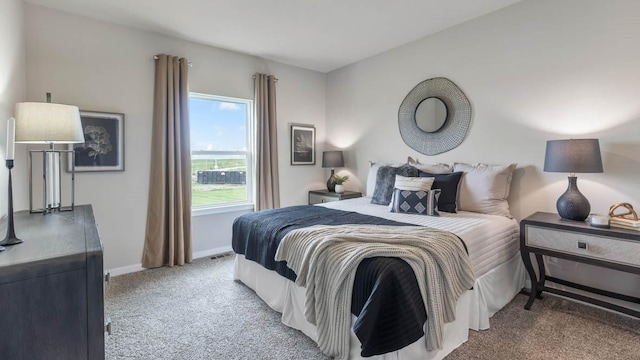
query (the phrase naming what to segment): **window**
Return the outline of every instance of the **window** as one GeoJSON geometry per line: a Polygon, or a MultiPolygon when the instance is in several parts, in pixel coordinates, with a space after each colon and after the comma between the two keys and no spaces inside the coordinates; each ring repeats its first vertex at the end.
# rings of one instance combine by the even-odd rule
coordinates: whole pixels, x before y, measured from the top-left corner
{"type": "Polygon", "coordinates": [[[192,172],[192,205],[194,209],[210,207],[216,207],[237,204],[249,204],[253,202],[253,142],[252,131],[253,127],[252,106],[252,100],[240,99],[194,93],[190,93],[189,101],[190,113],[190,129],[192,172]]]}

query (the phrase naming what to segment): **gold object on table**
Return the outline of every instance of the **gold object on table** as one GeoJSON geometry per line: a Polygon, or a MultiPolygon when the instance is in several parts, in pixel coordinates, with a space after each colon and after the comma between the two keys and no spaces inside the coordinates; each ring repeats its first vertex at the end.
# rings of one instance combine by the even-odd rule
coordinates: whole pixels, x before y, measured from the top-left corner
{"type": "Polygon", "coordinates": [[[611,206],[609,210],[609,216],[613,218],[619,218],[636,221],[638,220],[638,216],[632,205],[628,203],[618,203],[611,206]],[[627,210],[626,212],[616,214],[615,211],[620,208],[623,208],[627,210]]]}

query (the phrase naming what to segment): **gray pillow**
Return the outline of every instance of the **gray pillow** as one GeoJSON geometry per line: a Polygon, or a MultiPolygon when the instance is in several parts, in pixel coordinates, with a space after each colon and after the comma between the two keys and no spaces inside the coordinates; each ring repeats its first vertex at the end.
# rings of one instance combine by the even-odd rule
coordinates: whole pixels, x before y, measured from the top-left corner
{"type": "Polygon", "coordinates": [[[391,212],[402,213],[409,213],[432,216],[440,216],[437,210],[438,204],[438,200],[441,190],[439,189],[434,189],[427,191],[421,190],[417,191],[403,190],[396,188],[394,190],[391,212]]]}
{"type": "Polygon", "coordinates": [[[376,184],[371,201],[374,204],[387,205],[391,202],[391,198],[393,194],[393,190],[395,182],[395,176],[399,175],[407,177],[419,177],[419,170],[407,164],[398,167],[386,166],[381,166],[378,170],[376,178],[376,184]]]}
{"type": "Polygon", "coordinates": [[[474,164],[454,163],[454,167],[455,171],[463,171],[464,173],[460,182],[458,204],[458,210],[469,211],[502,216],[512,218],[509,208],[509,204],[507,200],[510,192],[510,186],[515,168],[517,164],[503,165],[489,165],[480,163],[474,164]]]}

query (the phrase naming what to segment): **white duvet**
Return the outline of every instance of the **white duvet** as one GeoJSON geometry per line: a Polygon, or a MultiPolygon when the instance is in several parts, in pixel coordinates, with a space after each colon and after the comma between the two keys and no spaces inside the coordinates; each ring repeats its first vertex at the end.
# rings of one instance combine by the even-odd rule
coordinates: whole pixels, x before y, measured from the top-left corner
{"type": "Polygon", "coordinates": [[[441,212],[439,217],[412,214],[394,213],[389,211],[388,206],[372,204],[370,198],[363,197],[359,198],[318,204],[318,206],[347,211],[352,211],[396,221],[431,227],[451,232],[459,236],[465,243],[468,249],[471,264],[476,278],[480,277],[490,270],[512,258],[519,250],[519,227],[516,220],[497,215],[490,215],[461,211],[456,214],[441,212]]]}

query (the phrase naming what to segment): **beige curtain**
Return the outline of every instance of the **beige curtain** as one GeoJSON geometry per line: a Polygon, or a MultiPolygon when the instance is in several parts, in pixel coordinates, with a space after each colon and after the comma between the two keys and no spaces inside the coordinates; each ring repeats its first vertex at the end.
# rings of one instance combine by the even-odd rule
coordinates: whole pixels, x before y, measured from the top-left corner
{"type": "Polygon", "coordinates": [[[256,163],[257,167],[256,172],[257,177],[256,196],[256,210],[262,210],[276,208],[280,207],[277,142],[276,88],[276,83],[277,79],[272,75],[260,74],[255,74],[255,111],[257,123],[257,159],[256,163]]]}
{"type": "Polygon", "coordinates": [[[142,266],[146,268],[180,265],[192,262],[191,231],[191,172],[188,92],[188,61],[184,58],[165,55],[159,55],[156,61],[151,159],[151,172],[147,221],[142,266]]]}

